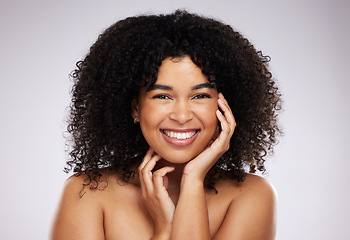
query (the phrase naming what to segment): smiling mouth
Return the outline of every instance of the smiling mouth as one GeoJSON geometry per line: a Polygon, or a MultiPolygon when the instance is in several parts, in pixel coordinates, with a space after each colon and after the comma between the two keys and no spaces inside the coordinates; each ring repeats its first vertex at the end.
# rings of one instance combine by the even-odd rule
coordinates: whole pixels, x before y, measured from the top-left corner
{"type": "Polygon", "coordinates": [[[165,129],[161,130],[163,134],[170,138],[179,140],[183,140],[191,138],[196,135],[199,131],[200,130],[184,131],[181,132],[177,131],[163,130],[165,129]]]}

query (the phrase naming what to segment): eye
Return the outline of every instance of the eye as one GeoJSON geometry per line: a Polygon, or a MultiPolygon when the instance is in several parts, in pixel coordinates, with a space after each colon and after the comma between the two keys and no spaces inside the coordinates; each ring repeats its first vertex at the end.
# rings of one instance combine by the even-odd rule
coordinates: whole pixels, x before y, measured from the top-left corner
{"type": "Polygon", "coordinates": [[[199,99],[210,98],[212,97],[208,94],[199,94],[195,95],[192,99],[199,99]]]}
{"type": "Polygon", "coordinates": [[[169,99],[171,98],[167,95],[163,94],[159,94],[154,96],[151,98],[156,99],[162,99],[167,100],[165,99],[169,99]]]}

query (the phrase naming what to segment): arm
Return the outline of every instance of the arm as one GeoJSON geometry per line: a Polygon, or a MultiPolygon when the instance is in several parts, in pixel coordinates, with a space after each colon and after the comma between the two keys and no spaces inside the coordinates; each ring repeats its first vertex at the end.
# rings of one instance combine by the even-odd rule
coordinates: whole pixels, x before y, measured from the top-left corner
{"type": "MultiPolygon", "coordinates": [[[[238,197],[232,200],[225,217],[219,229],[213,239],[216,240],[228,240],[232,239],[237,240],[274,240],[276,232],[276,206],[277,198],[274,188],[264,179],[260,177],[252,175],[247,175],[244,185],[238,197]]],[[[175,214],[173,228],[175,230],[178,226],[181,230],[173,233],[183,233],[185,225],[190,227],[188,235],[182,236],[182,239],[211,239],[209,230],[208,221],[209,223],[206,202],[198,202],[197,199],[201,201],[206,199],[204,197],[200,198],[198,194],[204,187],[199,187],[184,195],[181,202],[184,206],[180,206],[180,200],[175,214]],[[191,218],[186,214],[191,213],[191,218]],[[203,226],[198,228],[197,226],[203,226]]]]}
{"type": "Polygon", "coordinates": [[[87,193],[80,199],[79,194],[82,188],[82,184],[84,180],[84,176],[77,177],[73,176],[67,180],[66,184],[58,210],[53,226],[52,232],[50,238],[52,240],[71,240],[76,239],[93,240],[104,239],[103,216],[102,208],[96,197],[96,192],[89,191],[87,187],[87,193]]]}
{"type": "Polygon", "coordinates": [[[193,240],[198,239],[203,240],[207,239],[211,239],[210,234],[208,213],[203,181],[193,180],[188,178],[184,179],[182,185],[179,200],[176,209],[174,219],[173,226],[170,239],[189,239],[193,240]]]}
{"type": "Polygon", "coordinates": [[[170,239],[198,239],[202,240],[207,239],[211,239],[209,224],[209,219],[205,194],[205,190],[203,184],[204,179],[208,171],[214,164],[229,148],[230,140],[235,129],[236,123],[231,110],[227,102],[221,94],[219,94],[218,106],[223,110],[224,115],[217,109],[217,117],[220,122],[222,130],[216,140],[206,149],[199,155],[188,163],[184,169],[181,184],[181,189],[178,204],[175,211],[173,226],[170,239]]]}

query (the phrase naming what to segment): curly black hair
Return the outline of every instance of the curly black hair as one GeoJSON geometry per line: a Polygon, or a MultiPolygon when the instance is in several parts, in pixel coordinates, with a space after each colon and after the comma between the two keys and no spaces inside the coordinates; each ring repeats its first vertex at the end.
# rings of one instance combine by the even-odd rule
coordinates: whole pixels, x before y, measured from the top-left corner
{"type": "Polygon", "coordinates": [[[71,75],[74,81],[68,128],[72,142],[67,163],[66,172],[83,173],[87,174],[87,184],[93,189],[97,189],[100,181],[101,169],[108,168],[118,172],[124,181],[128,181],[134,173],[131,169],[134,164],[139,164],[149,147],[142,134],[139,124],[134,124],[131,114],[132,110],[131,103],[133,99],[137,98],[141,87],[150,87],[157,79],[158,70],[164,59],[170,57],[175,58],[189,56],[196,65],[200,67],[210,82],[215,84],[218,92],[222,92],[229,104],[238,124],[230,143],[230,148],[216,163],[207,174],[205,184],[207,188],[215,189],[215,182],[222,177],[243,181],[247,172],[265,171],[265,157],[273,148],[281,131],[277,121],[278,113],[281,109],[281,94],[268,68],[269,57],[256,50],[248,40],[228,25],[213,19],[178,10],[169,15],[147,15],[127,18],[112,25],[100,35],[83,61],[79,61],[76,68],[71,75]]]}

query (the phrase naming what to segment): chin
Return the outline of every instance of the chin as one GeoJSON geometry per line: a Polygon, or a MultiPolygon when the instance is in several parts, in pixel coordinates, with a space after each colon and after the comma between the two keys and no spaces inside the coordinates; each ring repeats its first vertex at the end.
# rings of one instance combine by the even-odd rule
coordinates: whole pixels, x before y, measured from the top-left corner
{"type": "Polygon", "coordinates": [[[170,151],[166,152],[161,151],[160,150],[158,154],[166,161],[170,163],[179,164],[184,164],[188,162],[198,156],[201,151],[199,152],[191,153],[180,151],[170,151]]]}

